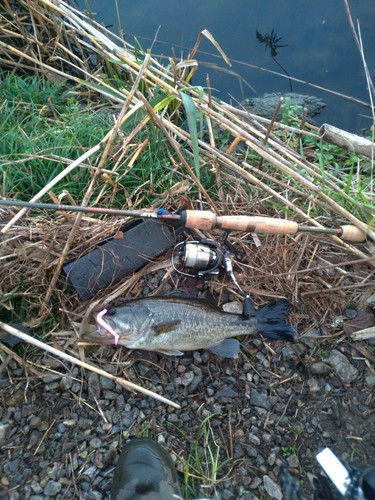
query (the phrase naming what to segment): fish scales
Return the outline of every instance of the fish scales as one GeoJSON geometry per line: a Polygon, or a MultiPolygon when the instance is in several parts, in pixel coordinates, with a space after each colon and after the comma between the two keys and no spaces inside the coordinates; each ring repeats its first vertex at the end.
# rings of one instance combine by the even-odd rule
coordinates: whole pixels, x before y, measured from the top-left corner
{"type": "Polygon", "coordinates": [[[223,312],[217,306],[213,306],[200,299],[165,297],[150,297],[131,301],[110,310],[103,315],[104,323],[98,324],[96,332],[89,330],[83,336],[83,340],[107,344],[115,344],[122,345],[128,348],[162,352],[168,354],[176,354],[181,355],[183,351],[190,351],[204,348],[223,356],[234,357],[239,353],[240,343],[232,337],[247,335],[261,335],[268,338],[275,339],[294,340],[295,331],[287,321],[288,303],[285,299],[262,307],[255,312],[255,316],[248,318],[242,315],[223,312]],[[114,335],[118,336],[117,343],[114,335]]]}
{"type": "Polygon", "coordinates": [[[152,322],[149,326],[150,331],[140,339],[127,347],[138,348],[145,348],[151,350],[166,350],[172,346],[179,350],[195,350],[218,344],[224,339],[244,335],[250,335],[256,332],[258,321],[255,317],[248,320],[237,314],[224,313],[217,309],[209,306],[202,301],[197,300],[189,303],[181,300],[166,300],[161,298],[160,300],[145,299],[143,305],[152,313],[152,322]]]}

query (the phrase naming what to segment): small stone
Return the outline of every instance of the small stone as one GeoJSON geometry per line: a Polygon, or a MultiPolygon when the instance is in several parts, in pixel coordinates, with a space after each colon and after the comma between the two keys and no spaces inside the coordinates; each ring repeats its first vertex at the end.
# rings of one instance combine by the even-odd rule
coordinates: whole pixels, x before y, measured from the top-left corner
{"type": "Polygon", "coordinates": [[[8,427],[9,429],[9,424],[4,424],[0,422],[0,447],[4,445],[6,441],[7,431],[8,427]]]}
{"type": "Polygon", "coordinates": [[[270,466],[273,466],[275,464],[276,460],[276,454],[273,452],[272,451],[268,457],[267,461],[270,466]]]}
{"type": "Polygon", "coordinates": [[[282,351],[281,351],[283,359],[285,362],[289,362],[292,361],[297,358],[295,351],[290,347],[288,346],[284,347],[283,347],[282,351]]]}
{"type": "Polygon", "coordinates": [[[249,457],[254,458],[256,458],[258,454],[258,452],[255,447],[251,447],[247,449],[247,453],[249,457]]]}
{"type": "Polygon", "coordinates": [[[273,438],[273,436],[271,434],[265,433],[262,436],[262,441],[266,444],[270,444],[272,442],[273,438]]]}
{"type": "Polygon", "coordinates": [[[94,478],[96,474],[98,469],[96,469],[98,468],[94,465],[89,467],[83,472],[83,476],[87,477],[91,479],[93,479],[94,478]]]}
{"type": "Polygon", "coordinates": [[[33,416],[30,421],[29,424],[31,429],[39,429],[41,422],[41,418],[37,416],[33,416]]]}
{"type": "Polygon", "coordinates": [[[318,375],[325,374],[329,373],[331,369],[329,365],[323,362],[316,362],[310,366],[310,370],[312,374],[318,375]]]}
{"type": "Polygon", "coordinates": [[[369,371],[368,371],[365,376],[365,380],[366,386],[370,389],[374,388],[375,386],[375,374],[374,374],[369,371]]]}
{"type": "Polygon", "coordinates": [[[311,393],[316,393],[320,391],[320,387],[318,382],[316,378],[312,378],[307,381],[307,385],[311,393]]]}
{"type": "Polygon", "coordinates": [[[339,351],[335,350],[332,350],[329,357],[327,361],[332,367],[332,368],[344,384],[349,384],[353,382],[357,379],[358,375],[358,370],[353,366],[350,363],[346,356],[339,351]]]}
{"type": "Polygon", "coordinates": [[[174,423],[177,423],[179,420],[179,418],[177,414],[173,413],[169,415],[168,416],[167,418],[168,422],[174,423]]]}
{"type": "Polygon", "coordinates": [[[368,411],[369,407],[367,405],[360,403],[358,406],[358,410],[363,413],[366,413],[364,412],[368,411]]]}
{"type": "Polygon", "coordinates": [[[194,372],[190,371],[188,371],[182,375],[181,380],[181,384],[186,387],[190,385],[190,384],[193,380],[195,375],[194,376],[194,372]]]}
{"type": "Polygon", "coordinates": [[[62,485],[58,482],[53,480],[49,480],[46,485],[43,491],[43,492],[45,496],[55,496],[61,491],[62,487],[62,485]]]}
{"type": "Polygon", "coordinates": [[[16,460],[9,461],[5,463],[4,467],[4,471],[6,470],[7,474],[8,473],[14,474],[17,470],[20,464],[20,462],[18,459],[14,459],[16,460]]]}
{"type": "Polygon", "coordinates": [[[70,389],[73,383],[72,379],[69,377],[62,377],[60,383],[60,389],[61,387],[62,391],[65,391],[70,389]]]}
{"type": "Polygon", "coordinates": [[[250,396],[250,403],[252,406],[256,406],[267,410],[270,409],[271,405],[267,394],[257,392],[256,390],[252,390],[250,396]]]}
{"type": "Polygon", "coordinates": [[[43,381],[45,384],[49,384],[57,381],[61,379],[61,375],[53,374],[48,374],[43,377],[43,381]]]}
{"type": "Polygon", "coordinates": [[[113,463],[117,454],[116,449],[116,448],[111,447],[105,454],[103,460],[103,468],[106,468],[108,465],[113,463]]]}
{"type": "Polygon", "coordinates": [[[196,362],[200,364],[202,361],[202,357],[199,351],[194,351],[193,353],[193,357],[196,362]]]}
{"type": "Polygon", "coordinates": [[[97,449],[101,447],[102,445],[102,440],[96,437],[95,437],[90,440],[90,446],[95,449],[97,449]]]}
{"type": "Polygon", "coordinates": [[[88,389],[89,397],[94,400],[96,399],[100,399],[101,388],[100,383],[99,375],[95,373],[91,373],[88,378],[88,389]]]}
{"type": "Polygon", "coordinates": [[[223,305],[223,310],[228,313],[241,314],[242,314],[243,311],[243,307],[242,303],[234,301],[230,302],[229,302],[223,305]]]}
{"type": "Polygon", "coordinates": [[[59,423],[57,426],[57,428],[58,432],[62,434],[65,433],[65,425],[63,423],[59,423]]]}
{"type": "Polygon", "coordinates": [[[72,419],[68,419],[70,420],[64,420],[63,423],[66,428],[74,428],[76,425],[76,421],[72,419]]]}
{"type": "Polygon", "coordinates": [[[266,491],[269,496],[278,500],[282,500],[282,493],[280,488],[268,475],[264,475],[263,478],[263,484],[266,491]]]}
{"type": "Polygon", "coordinates": [[[258,446],[260,445],[260,441],[259,437],[252,433],[251,432],[248,436],[248,439],[251,444],[258,446]]]}
{"type": "Polygon", "coordinates": [[[357,316],[358,312],[356,309],[352,308],[347,308],[345,312],[345,316],[350,319],[353,319],[357,316]]]}
{"type": "Polygon", "coordinates": [[[83,492],[85,492],[89,491],[90,487],[90,484],[86,481],[82,481],[80,484],[80,486],[83,492]]]}
{"type": "Polygon", "coordinates": [[[96,452],[95,455],[94,459],[94,463],[97,468],[102,469],[104,465],[103,462],[103,454],[100,452],[96,452]]]}
{"type": "Polygon", "coordinates": [[[298,458],[296,454],[291,454],[293,455],[288,456],[286,460],[287,460],[289,466],[297,469],[299,466],[299,462],[298,458]]]}
{"type": "Polygon", "coordinates": [[[215,398],[224,398],[233,399],[238,397],[238,393],[234,391],[231,387],[225,387],[217,392],[215,396],[217,397],[215,398]]]}
{"type": "Polygon", "coordinates": [[[117,400],[115,399],[119,396],[113,391],[109,390],[104,390],[103,396],[105,400],[117,400]]]}
{"type": "Polygon", "coordinates": [[[300,340],[303,344],[310,348],[314,348],[321,334],[319,327],[311,327],[307,332],[300,340]]]}
{"type": "Polygon", "coordinates": [[[202,374],[197,374],[199,375],[195,375],[190,385],[189,386],[189,392],[191,393],[195,391],[200,383],[202,382],[203,378],[202,374]]]}
{"type": "Polygon", "coordinates": [[[60,385],[60,383],[58,382],[53,382],[53,383],[45,385],[45,391],[50,392],[55,392],[59,389],[60,385]]]}
{"type": "Polygon", "coordinates": [[[106,377],[100,376],[100,384],[103,389],[112,390],[115,388],[115,384],[114,381],[106,377]]]}
{"type": "Polygon", "coordinates": [[[262,481],[260,477],[255,477],[251,482],[249,486],[251,489],[255,489],[259,487],[261,485],[262,481]]]}
{"type": "Polygon", "coordinates": [[[102,500],[103,496],[102,495],[99,491],[92,490],[85,494],[85,500],[102,500]]]}
{"type": "Polygon", "coordinates": [[[226,489],[225,489],[221,492],[222,500],[229,500],[236,497],[235,496],[230,490],[226,489]]]}

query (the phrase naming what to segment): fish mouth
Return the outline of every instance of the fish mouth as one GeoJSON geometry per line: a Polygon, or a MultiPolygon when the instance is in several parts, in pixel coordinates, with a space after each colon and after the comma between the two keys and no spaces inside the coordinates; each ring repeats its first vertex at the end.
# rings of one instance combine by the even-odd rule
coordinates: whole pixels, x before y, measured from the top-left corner
{"type": "Polygon", "coordinates": [[[104,319],[99,316],[99,321],[95,322],[97,323],[88,325],[86,330],[82,334],[82,341],[90,342],[109,345],[112,344],[117,344],[120,337],[118,329],[115,322],[107,317],[104,319]]]}
{"type": "Polygon", "coordinates": [[[113,320],[106,319],[105,323],[110,327],[110,330],[98,324],[96,324],[95,331],[95,337],[100,340],[101,338],[104,342],[104,340],[108,339],[113,341],[114,337],[114,333],[118,334],[116,324],[113,320]]]}
{"type": "Polygon", "coordinates": [[[91,324],[88,327],[86,331],[82,333],[81,339],[86,342],[90,342],[95,343],[109,345],[116,343],[115,340],[116,340],[114,336],[100,326],[91,324]]]}
{"type": "Polygon", "coordinates": [[[105,309],[96,315],[97,331],[100,333],[105,333],[106,338],[110,335],[109,339],[117,345],[118,344],[119,336],[117,332],[116,323],[112,320],[110,315],[107,314],[107,309],[105,309]],[[108,316],[105,318],[104,320],[104,316],[108,316]]]}

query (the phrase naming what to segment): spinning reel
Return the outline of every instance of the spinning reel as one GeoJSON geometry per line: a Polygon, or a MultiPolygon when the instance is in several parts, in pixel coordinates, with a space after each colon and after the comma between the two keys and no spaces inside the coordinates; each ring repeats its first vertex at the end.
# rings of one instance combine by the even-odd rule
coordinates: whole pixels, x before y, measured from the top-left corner
{"type": "Polygon", "coordinates": [[[179,274],[192,277],[201,277],[219,274],[219,268],[225,268],[225,259],[230,259],[232,254],[220,246],[220,244],[211,240],[202,239],[198,241],[191,241],[178,243],[173,250],[172,259],[172,265],[179,274]],[[194,274],[185,272],[179,268],[176,267],[174,263],[175,261],[176,251],[178,251],[178,257],[179,265],[185,268],[194,269],[198,272],[194,274]]]}
{"type": "Polygon", "coordinates": [[[218,275],[221,269],[224,269],[241,294],[244,298],[243,314],[249,317],[255,315],[255,310],[249,295],[242,290],[233,272],[232,260],[234,256],[234,251],[225,237],[224,243],[227,248],[222,247],[220,244],[214,241],[205,239],[178,243],[174,248],[171,259],[172,266],[176,272],[184,276],[200,278],[218,275]],[[186,272],[181,270],[185,268],[196,270],[195,274],[186,272]],[[179,263],[179,267],[175,266],[176,256],[179,263]]]}

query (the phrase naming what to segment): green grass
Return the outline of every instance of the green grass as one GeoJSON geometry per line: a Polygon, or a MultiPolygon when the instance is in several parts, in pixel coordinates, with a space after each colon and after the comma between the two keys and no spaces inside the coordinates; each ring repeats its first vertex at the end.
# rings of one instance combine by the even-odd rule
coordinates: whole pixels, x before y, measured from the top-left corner
{"type": "Polygon", "coordinates": [[[196,498],[197,492],[195,491],[198,485],[205,491],[205,495],[210,495],[217,482],[222,480],[228,473],[228,464],[232,463],[229,451],[218,428],[212,425],[212,421],[216,418],[222,418],[222,415],[210,414],[200,422],[194,441],[193,449],[186,461],[184,476],[185,498],[196,498]]]}
{"type": "MultiPolygon", "coordinates": [[[[77,158],[87,149],[95,145],[112,126],[108,111],[93,111],[80,103],[72,92],[61,84],[56,84],[34,76],[23,78],[4,72],[0,77],[2,81],[0,88],[0,102],[2,117],[0,124],[1,141],[0,146],[0,174],[3,179],[2,194],[16,196],[22,199],[28,199],[42,188],[67,165],[58,158],[73,160],[77,158]]],[[[80,169],[79,174],[73,173],[59,184],[59,190],[68,189],[73,197],[81,195],[90,177],[89,169],[80,169]]]]}
{"type": "Polygon", "coordinates": [[[323,361],[328,358],[329,354],[329,352],[325,349],[321,348],[319,351],[319,358],[322,362],[323,361]]]}
{"type": "Polygon", "coordinates": [[[287,446],[281,447],[281,452],[284,458],[286,458],[290,456],[295,454],[297,450],[296,446],[292,445],[293,446],[287,446]]]}
{"type": "MultiPolygon", "coordinates": [[[[347,151],[333,144],[323,142],[317,133],[315,137],[278,130],[274,133],[281,139],[305,157],[305,149],[313,153],[315,158],[309,160],[318,167],[318,175],[313,182],[320,186],[322,192],[332,200],[355,216],[371,224],[373,220],[373,212],[375,208],[373,203],[374,183],[373,170],[370,159],[351,151],[347,151]],[[332,181],[341,190],[339,191],[332,189],[332,181]]],[[[297,114],[298,107],[289,105],[285,102],[281,122],[299,128],[300,120],[297,114]]],[[[310,212],[310,216],[315,217],[322,215],[322,211],[315,205],[310,212]]],[[[305,176],[305,171],[301,169],[299,173],[305,176]]],[[[372,141],[370,130],[367,137],[372,141]]]]}
{"type": "MultiPolygon", "coordinates": [[[[113,115],[117,115],[119,111],[104,105],[96,109],[92,105],[84,103],[71,87],[61,84],[52,83],[37,76],[21,77],[4,72],[0,74],[0,103],[2,118],[0,125],[0,177],[2,181],[1,195],[28,200],[40,190],[66,167],[67,163],[79,158],[83,153],[98,143],[114,125],[113,115]]],[[[112,185],[100,180],[93,197],[104,187],[108,194],[112,192],[113,183],[116,183],[116,195],[112,201],[112,206],[127,204],[129,194],[133,195],[132,202],[137,203],[141,200],[141,206],[148,206],[157,200],[165,198],[165,192],[183,178],[170,167],[172,154],[168,143],[163,134],[151,123],[135,137],[134,144],[139,143],[147,137],[149,141],[137,159],[132,168],[127,168],[127,161],[132,158],[125,157],[112,179],[112,185]]],[[[93,172],[80,167],[64,178],[55,188],[55,194],[59,194],[66,189],[79,205],[93,172]]],[[[120,150],[121,142],[131,128],[131,122],[123,129],[112,150],[120,150]]],[[[116,155],[109,155],[104,168],[112,168],[117,160],[116,155]]],[[[98,162],[92,161],[93,167],[98,162]]]]}

